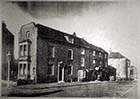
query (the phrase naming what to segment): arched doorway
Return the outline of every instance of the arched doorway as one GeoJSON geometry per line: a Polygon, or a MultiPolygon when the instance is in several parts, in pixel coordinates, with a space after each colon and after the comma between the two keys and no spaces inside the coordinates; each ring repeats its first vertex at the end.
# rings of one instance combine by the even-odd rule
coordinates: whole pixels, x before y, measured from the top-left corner
{"type": "Polygon", "coordinates": [[[65,77],[64,69],[64,65],[63,61],[60,61],[58,64],[58,83],[60,83],[64,82],[64,75],[65,77]]]}

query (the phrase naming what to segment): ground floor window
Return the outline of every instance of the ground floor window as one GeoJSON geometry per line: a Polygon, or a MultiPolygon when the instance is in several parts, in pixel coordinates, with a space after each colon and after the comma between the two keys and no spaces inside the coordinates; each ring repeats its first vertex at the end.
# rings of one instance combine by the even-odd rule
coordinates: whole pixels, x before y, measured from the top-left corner
{"type": "Polygon", "coordinates": [[[29,75],[30,71],[29,68],[30,70],[30,63],[26,62],[19,62],[19,66],[18,71],[19,76],[25,76],[29,75]]]}
{"type": "Polygon", "coordinates": [[[71,66],[68,66],[68,75],[72,75],[73,71],[73,66],[69,65],[71,66]]]}
{"type": "Polygon", "coordinates": [[[54,64],[48,64],[48,74],[50,75],[54,75],[54,64]]]}
{"type": "Polygon", "coordinates": [[[78,78],[82,78],[81,79],[85,78],[86,74],[85,76],[86,72],[83,70],[78,70],[78,78]]]}

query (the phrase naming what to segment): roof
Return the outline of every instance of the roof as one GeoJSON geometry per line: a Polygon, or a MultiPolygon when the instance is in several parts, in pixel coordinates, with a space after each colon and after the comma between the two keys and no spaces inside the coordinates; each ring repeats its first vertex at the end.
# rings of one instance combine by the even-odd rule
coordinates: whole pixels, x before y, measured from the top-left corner
{"type": "Polygon", "coordinates": [[[122,53],[116,52],[110,52],[109,56],[107,57],[112,58],[127,58],[121,54],[122,53]]]}
{"type": "Polygon", "coordinates": [[[101,48],[89,43],[85,40],[82,38],[80,38],[75,35],[71,35],[65,32],[60,31],[49,27],[48,26],[44,26],[44,25],[37,23],[36,25],[34,22],[30,22],[30,23],[23,25],[21,28],[27,25],[31,25],[31,24],[35,26],[36,28],[37,26],[38,32],[38,37],[42,38],[43,39],[48,39],[54,41],[63,42],[64,43],[68,43],[67,39],[64,37],[67,36],[71,38],[74,38],[74,45],[75,45],[86,48],[99,50],[99,51],[103,52],[107,52],[105,51],[101,48]]]}
{"type": "Polygon", "coordinates": [[[2,32],[3,38],[7,38],[9,40],[13,40],[14,39],[14,35],[7,29],[6,24],[2,22],[2,32]]]}
{"type": "Polygon", "coordinates": [[[67,33],[65,33],[61,31],[54,29],[51,28],[40,24],[36,24],[36,26],[38,29],[38,36],[45,39],[52,39],[53,40],[62,42],[67,43],[67,41],[65,37],[63,36],[68,36],[72,38],[74,38],[74,44],[80,46],[88,48],[88,42],[83,39],[73,35],[71,35],[67,33]]]}

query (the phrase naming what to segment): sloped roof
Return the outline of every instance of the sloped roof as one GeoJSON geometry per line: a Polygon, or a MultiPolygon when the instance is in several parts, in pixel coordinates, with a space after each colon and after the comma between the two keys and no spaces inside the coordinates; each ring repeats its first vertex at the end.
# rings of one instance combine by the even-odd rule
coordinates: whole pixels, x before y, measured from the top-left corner
{"type": "Polygon", "coordinates": [[[121,54],[122,53],[116,52],[110,52],[109,56],[107,57],[112,58],[127,58],[121,54]]]}
{"type": "Polygon", "coordinates": [[[80,46],[89,48],[88,47],[88,42],[85,41],[85,40],[73,35],[71,35],[67,33],[65,33],[61,31],[54,29],[51,28],[40,24],[36,24],[36,25],[38,29],[38,36],[42,38],[52,39],[53,40],[62,42],[67,43],[67,41],[65,37],[63,36],[68,36],[74,38],[74,44],[80,46]]]}
{"type": "Polygon", "coordinates": [[[9,41],[14,39],[14,35],[8,30],[5,23],[3,21],[2,24],[2,35],[3,39],[7,38],[8,42],[9,41]]]}
{"type": "Polygon", "coordinates": [[[74,45],[76,45],[82,47],[89,48],[90,49],[94,49],[98,50],[102,52],[107,52],[101,48],[89,43],[85,40],[82,38],[76,37],[78,36],[67,34],[69,33],[64,32],[51,28],[47,26],[45,26],[41,24],[38,23],[36,24],[33,22],[26,24],[21,27],[22,28],[27,25],[35,25],[33,26],[37,27],[38,31],[38,37],[40,37],[44,39],[49,39],[53,41],[63,42],[64,43],[70,43],[66,40],[65,36],[69,36],[68,37],[74,38],[74,45]]]}

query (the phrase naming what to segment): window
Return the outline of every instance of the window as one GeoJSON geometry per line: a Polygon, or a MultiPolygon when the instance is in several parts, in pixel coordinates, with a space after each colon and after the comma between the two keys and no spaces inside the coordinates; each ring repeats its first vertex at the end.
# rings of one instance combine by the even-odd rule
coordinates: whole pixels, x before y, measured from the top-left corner
{"type": "Polygon", "coordinates": [[[26,64],[23,64],[23,74],[24,76],[27,72],[26,71],[26,64]]]}
{"type": "Polygon", "coordinates": [[[24,53],[23,48],[23,46],[21,44],[20,49],[20,56],[23,56],[24,55],[23,51],[24,53]]]}
{"type": "Polygon", "coordinates": [[[83,79],[85,76],[85,72],[82,70],[78,70],[78,77],[79,79],[83,79]]]}
{"type": "Polygon", "coordinates": [[[68,58],[72,60],[73,58],[73,51],[74,50],[70,49],[68,51],[68,58]]]}
{"type": "Polygon", "coordinates": [[[103,53],[99,52],[99,56],[103,55],[101,54],[103,53]]]}
{"type": "Polygon", "coordinates": [[[94,49],[93,54],[93,56],[95,56],[95,52],[96,53],[94,49]]]}
{"type": "Polygon", "coordinates": [[[26,39],[29,39],[30,35],[30,32],[28,30],[26,33],[26,39]]]}
{"type": "Polygon", "coordinates": [[[24,45],[24,53],[26,57],[28,54],[28,50],[27,45],[24,45]]]}
{"type": "Polygon", "coordinates": [[[55,56],[55,47],[51,46],[49,46],[49,57],[54,58],[55,56]]]}
{"type": "Polygon", "coordinates": [[[54,75],[54,64],[48,64],[48,74],[50,75],[54,75]]]}
{"type": "Polygon", "coordinates": [[[74,39],[73,38],[68,36],[64,36],[67,41],[68,42],[74,44],[74,39]]]}
{"type": "Polygon", "coordinates": [[[22,64],[19,65],[20,74],[23,75],[23,73],[22,64]]]}
{"type": "Polygon", "coordinates": [[[83,47],[81,50],[81,54],[84,55],[85,53],[85,49],[83,47]]]}
{"type": "Polygon", "coordinates": [[[68,75],[72,75],[73,70],[73,66],[68,66],[68,75]]]}
{"type": "Polygon", "coordinates": [[[83,57],[81,57],[81,66],[84,67],[85,63],[85,58],[83,57]]]}
{"type": "Polygon", "coordinates": [[[22,56],[28,56],[29,51],[30,49],[29,50],[30,44],[29,46],[28,42],[23,42],[25,43],[22,43],[18,46],[20,46],[19,53],[20,51],[20,56],[24,57],[22,56]]]}
{"type": "Polygon", "coordinates": [[[93,64],[95,64],[95,60],[93,60],[93,64]]]}

